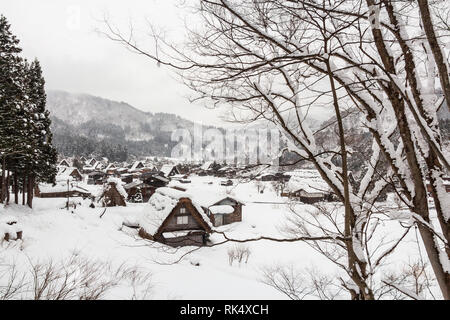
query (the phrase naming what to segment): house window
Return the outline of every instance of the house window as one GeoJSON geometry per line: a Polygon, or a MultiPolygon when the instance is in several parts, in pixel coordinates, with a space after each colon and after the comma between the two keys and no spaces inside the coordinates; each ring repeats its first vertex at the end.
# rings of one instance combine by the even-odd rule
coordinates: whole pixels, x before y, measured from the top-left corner
{"type": "Polygon", "coordinates": [[[181,209],[180,207],[180,213],[186,213],[186,211],[187,213],[186,208],[182,207],[181,209]]]}
{"type": "Polygon", "coordinates": [[[177,224],[180,225],[184,225],[188,224],[188,216],[178,216],[177,219],[177,224]]]}

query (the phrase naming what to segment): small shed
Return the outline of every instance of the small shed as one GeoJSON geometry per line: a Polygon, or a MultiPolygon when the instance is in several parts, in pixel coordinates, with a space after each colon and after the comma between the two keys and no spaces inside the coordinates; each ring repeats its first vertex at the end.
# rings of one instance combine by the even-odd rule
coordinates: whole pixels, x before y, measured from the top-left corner
{"type": "Polygon", "coordinates": [[[228,196],[219,200],[218,201],[216,197],[212,202],[207,208],[207,213],[210,219],[214,226],[228,225],[229,224],[242,221],[242,210],[243,202],[240,201],[228,196]]]}

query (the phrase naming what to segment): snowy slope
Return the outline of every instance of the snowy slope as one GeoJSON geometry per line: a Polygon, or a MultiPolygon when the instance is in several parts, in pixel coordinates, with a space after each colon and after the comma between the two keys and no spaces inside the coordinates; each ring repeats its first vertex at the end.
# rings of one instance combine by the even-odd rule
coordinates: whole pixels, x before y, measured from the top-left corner
{"type": "MultiPolygon", "coordinates": [[[[15,217],[23,230],[24,241],[3,243],[0,248],[0,259],[4,262],[15,262],[19,268],[29,268],[29,261],[58,260],[71,255],[74,251],[83,256],[116,265],[127,264],[151,273],[152,288],[150,298],[155,299],[287,299],[284,295],[261,282],[263,268],[267,267],[295,265],[297,269],[316,267],[323,273],[334,276],[343,275],[333,264],[306,244],[301,242],[287,243],[260,241],[245,244],[251,252],[248,263],[234,263],[231,267],[228,262],[228,250],[237,244],[229,243],[212,247],[205,247],[190,254],[177,263],[178,259],[193,247],[175,250],[156,243],[138,238],[136,230],[121,226],[123,221],[136,222],[146,211],[148,204],[129,204],[125,207],[108,208],[102,218],[103,208],[89,208],[90,201],[84,202],[74,210],[59,209],[64,207],[64,199],[45,199],[35,198],[33,210],[12,204],[0,214],[15,217]]],[[[237,183],[232,187],[220,186],[220,179],[208,177],[192,177],[192,183],[187,185],[190,193],[206,191],[236,195],[244,202],[242,222],[219,227],[218,231],[225,231],[229,237],[236,239],[251,239],[261,236],[284,237],[283,228],[291,214],[285,199],[277,196],[268,182],[263,193],[258,193],[254,183],[237,183]]],[[[417,245],[412,232],[392,257],[386,267],[399,270],[400,264],[417,256],[417,245]]],[[[122,287],[111,291],[106,298],[117,299],[129,299],[130,288],[122,287]]],[[[397,222],[388,222],[381,227],[386,234],[399,231],[397,222]]],[[[215,243],[222,241],[220,234],[213,234],[211,240],[215,243]]],[[[299,205],[299,211],[312,209],[307,205],[299,205]]]]}

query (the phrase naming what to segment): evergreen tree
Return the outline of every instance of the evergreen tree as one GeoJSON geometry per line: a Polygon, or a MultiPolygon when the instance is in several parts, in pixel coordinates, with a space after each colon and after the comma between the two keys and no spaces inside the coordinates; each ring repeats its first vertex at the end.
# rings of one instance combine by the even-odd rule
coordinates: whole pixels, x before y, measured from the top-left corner
{"type": "Polygon", "coordinates": [[[23,152],[24,142],[22,134],[24,121],[22,111],[22,103],[24,99],[22,77],[23,73],[22,60],[19,55],[22,49],[18,47],[19,41],[10,31],[10,25],[5,17],[1,14],[0,19],[0,149],[2,172],[0,202],[5,201],[7,189],[6,180],[6,171],[9,159],[14,155],[18,155],[23,152]]]}
{"type": "Polygon", "coordinates": [[[0,153],[2,168],[1,191],[0,201],[9,200],[9,186],[13,180],[17,204],[18,200],[18,188],[22,188],[23,194],[27,193],[27,204],[32,207],[33,192],[35,183],[40,181],[49,183],[54,182],[56,175],[56,169],[57,153],[52,144],[52,134],[50,128],[51,123],[49,113],[46,109],[46,102],[45,83],[39,62],[35,60],[30,64],[19,56],[21,50],[18,46],[19,40],[11,33],[9,24],[4,16],[0,16],[0,153]]]}
{"type": "Polygon", "coordinates": [[[57,171],[56,167],[57,157],[57,152],[52,143],[53,136],[50,128],[51,122],[48,109],[46,111],[46,104],[45,81],[43,77],[41,67],[39,61],[35,60],[30,67],[30,75],[29,96],[31,104],[29,105],[33,107],[30,121],[32,122],[34,132],[33,136],[34,140],[32,141],[34,149],[33,154],[35,160],[32,164],[32,171],[36,176],[37,181],[52,183],[55,181],[57,171]]]}

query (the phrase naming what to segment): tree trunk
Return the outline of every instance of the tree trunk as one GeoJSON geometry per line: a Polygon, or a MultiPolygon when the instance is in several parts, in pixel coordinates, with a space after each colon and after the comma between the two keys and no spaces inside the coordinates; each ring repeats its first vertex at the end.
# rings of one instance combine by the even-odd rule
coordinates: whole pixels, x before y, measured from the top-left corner
{"type": "Polygon", "coordinates": [[[430,14],[428,0],[418,0],[418,3],[423,27],[434,58],[435,62],[437,66],[442,89],[445,97],[448,110],[450,110],[450,84],[449,75],[446,62],[436,36],[433,26],[433,22],[430,14]]]}
{"type": "MultiPolygon", "coordinates": [[[[435,235],[431,232],[429,228],[419,223],[418,226],[429,260],[432,267],[443,296],[444,300],[450,300],[450,277],[449,273],[444,271],[442,264],[440,255],[441,251],[436,241],[435,235]]],[[[430,221],[424,220],[428,223],[430,221]]]]}
{"type": "Polygon", "coordinates": [[[25,198],[27,182],[27,176],[26,172],[23,176],[22,187],[22,205],[25,205],[25,198]]]}
{"type": "Polygon", "coordinates": [[[5,198],[5,193],[6,181],[5,177],[6,171],[6,158],[7,157],[3,156],[2,161],[2,175],[1,186],[0,199],[0,203],[3,203],[5,198]]]}
{"type": "Polygon", "coordinates": [[[6,179],[6,203],[8,206],[10,199],[10,172],[8,171],[6,179]]]}
{"type": "Polygon", "coordinates": [[[33,192],[35,191],[33,190],[34,184],[34,176],[32,175],[31,174],[28,178],[27,189],[28,187],[27,194],[27,205],[31,208],[32,208],[33,192]]]}
{"type": "Polygon", "coordinates": [[[14,175],[14,190],[15,200],[15,204],[18,204],[18,181],[17,172],[15,172],[14,175]]]}

